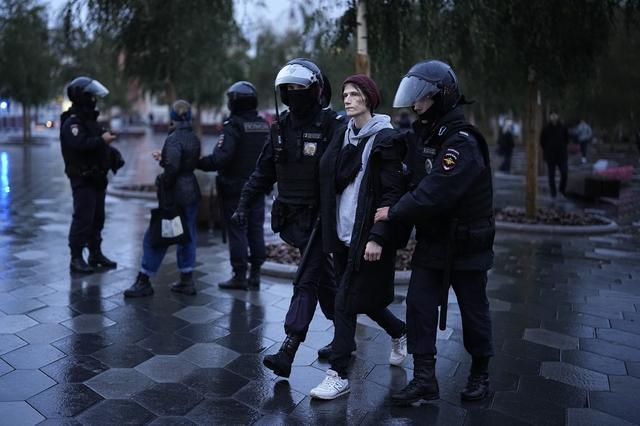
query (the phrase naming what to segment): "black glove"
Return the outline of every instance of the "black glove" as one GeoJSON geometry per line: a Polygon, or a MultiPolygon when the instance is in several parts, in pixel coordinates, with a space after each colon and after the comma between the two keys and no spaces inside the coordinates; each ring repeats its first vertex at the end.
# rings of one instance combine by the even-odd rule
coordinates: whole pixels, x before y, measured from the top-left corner
{"type": "Polygon", "coordinates": [[[242,207],[243,206],[238,206],[238,207],[235,211],[231,217],[231,222],[235,225],[244,227],[247,223],[247,213],[246,208],[242,207]]]}

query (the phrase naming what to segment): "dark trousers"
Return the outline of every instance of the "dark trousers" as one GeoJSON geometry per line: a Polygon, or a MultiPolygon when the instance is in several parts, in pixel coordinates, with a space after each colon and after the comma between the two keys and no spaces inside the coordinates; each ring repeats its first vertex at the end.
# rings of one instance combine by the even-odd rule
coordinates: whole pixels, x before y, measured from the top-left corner
{"type": "Polygon", "coordinates": [[[581,152],[582,157],[586,158],[587,157],[587,153],[589,141],[587,140],[585,141],[579,141],[581,152]]]}
{"type": "Polygon", "coordinates": [[[254,265],[261,266],[266,257],[266,252],[264,238],[265,202],[263,197],[259,197],[250,204],[247,214],[247,226],[241,226],[233,224],[230,219],[237,207],[239,202],[239,196],[222,197],[222,205],[224,225],[228,238],[230,257],[231,264],[234,270],[246,271],[248,262],[254,265]]]}
{"type": "MultiPolygon", "coordinates": [[[[322,249],[322,242],[320,230],[318,230],[316,237],[309,248],[310,251],[302,271],[298,282],[294,284],[293,294],[285,320],[284,328],[287,335],[292,334],[299,335],[304,342],[318,302],[325,317],[330,320],[334,320],[334,307],[336,291],[333,263],[329,255],[325,254],[322,249]]],[[[305,248],[299,247],[302,256],[305,248]]]]}
{"type": "MultiPolygon", "coordinates": [[[[344,274],[348,259],[348,247],[342,246],[334,255],[334,259],[337,281],[339,284],[338,292],[336,296],[336,303],[334,323],[335,328],[330,361],[332,369],[337,372],[343,378],[347,376],[347,370],[354,344],[357,322],[357,314],[346,311],[346,298],[349,283],[344,279],[344,274]]],[[[406,330],[406,324],[395,316],[389,309],[385,308],[374,312],[368,312],[366,315],[378,324],[388,334],[393,338],[398,338],[405,334],[406,330]]]]}
{"type": "MultiPolygon", "coordinates": [[[[442,288],[443,270],[427,269],[413,266],[406,302],[407,306],[407,336],[408,352],[413,354],[428,355],[436,355],[436,342],[438,322],[438,307],[442,288]]],[[[494,354],[492,338],[491,321],[489,310],[489,304],[486,293],[487,275],[486,271],[451,271],[451,284],[455,292],[461,313],[464,348],[473,356],[479,356],[488,357],[494,354]]]]}
{"type": "Polygon", "coordinates": [[[104,226],[105,216],[105,203],[106,189],[98,189],[94,186],[72,178],[71,182],[73,201],[73,215],[68,237],[69,245],[72,250],[81,250],[87,246],[92,247],[99,246],[101,242],[101,232],[104,226]]]}
{"type": "Polygon", "coordinates": [[[567,160],[566,159],[562,160],[547,160],[547,164],[549,185],[550,193],[552,197],[556,197],[557,193],[555,179],[555,172],[556,168],[559,169],[560,175],[560,181],[559,190],[563,195],[565,192],[567,181],[568,169],[567,160]]]}
{"type": "Polygon", "coordinates": [[[499,165],[499,170],[506,173],[510,173],[512,153],[508,152],[510,153],[504,153],[503,158],[503,160],[500,166],[499,165]]]}

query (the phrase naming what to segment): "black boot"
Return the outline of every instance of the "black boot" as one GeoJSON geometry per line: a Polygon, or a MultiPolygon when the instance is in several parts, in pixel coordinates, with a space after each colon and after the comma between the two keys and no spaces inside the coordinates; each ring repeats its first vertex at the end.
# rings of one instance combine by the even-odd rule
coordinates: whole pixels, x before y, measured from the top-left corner
{"type": "Polygon", "coordinates": [[[95,268],[100,267],[112,269],[113,268],[117,268],[117,262],[113,261],[108,258],[102,253],[100,245],[95,246],[90,246],[89,249],[90,253],[89,254],[88,261],[89,265],[95,268]]]}
{"type": "Polygon", "coordinates": [[[413,355],[414,361],[414,377],[407,386],[398,392],[392,394],[391,399],[395,405],[407,406],[422,400],[434,400],[439,398],[439,389],[435,374],[435,358],[431,355],[413,355]]]}
{"type": "Polygon", "coordinates": [[[250,290],[260,290],[261,268],[261,264],[255,264],[257,265],[252,264],[250,270],[248,282],[248,286],[250,290]]]}
{"type": "Polygon", "coordinates": [[[295,354],[301,342],[301,337],[294,335],[288,335],[277,353],[272,355],[265,356],[263,360],[263,364],[277,375],[283,377],[288,378],[291,372],[291,368],[295,354]]]}
{"type": "MultiPolygon", "coordinates": [[[[331,355],[332,351],[332,347],[333,341],[325,346],[319,349],[318,350],[318,358],[321,359],[329,359],[331,355]]],[[[352,354],[356,352],[356,345],[354,341],[352,352],[351,351],[352,354]]]]}
{"type": "Polygon", "coordinates": [[[249,289],[247,280],[246,275],[246,269],[234,268],[233,272],[233,276],[228,280],[220,283],[218,285],[220,289],[245,290],[249,289]]]}
{"type": "Polygon", "coordinates": [[[473,357],[470,375],[469,375],[467,384],[461,393],[461,399],[464,401],[474,401],[481,400],[489,394],[489,376],[488,371],[489,357],[473,357]]]}
{"type": "Polygon", "coordinates": [[[171,291],[188,295],[196,295],[196,290],[192,272],[187,273],[181,273],[179,282],[174,284],[170,287],[171,291]]]}
{"type": "Polygon", "coordinates": [[[70,270],[73,272],[84,273],[89,274],[94,272],[94,268],[86,263],[83,257],[82,252],[82,248],[78,249],[76,248],[72,248],[71,253],[70,270]]]}
{"type": "Polygon", "coordinates": [[[130,288],[124,291],[124,297],[130,298],[151,296],[154,292],[149,280],[149,276],[141,272],[139,272],[135,282],[130,288]]]}

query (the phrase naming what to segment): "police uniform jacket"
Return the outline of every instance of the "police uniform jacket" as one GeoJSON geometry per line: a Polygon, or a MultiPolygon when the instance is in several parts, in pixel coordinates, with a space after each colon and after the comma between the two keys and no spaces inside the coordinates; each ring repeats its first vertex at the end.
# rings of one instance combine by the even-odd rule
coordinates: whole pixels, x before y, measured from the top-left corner
{"type": "MultiPolygon", "coordinates": [[[[402,161],[406,153],[406,145],[404,140],[395,129],[384,129],[375,136],[359,192],[354,226],[345,273],[342,278],[347,286],[346,308],[349,312],[364,313],[375,311],[386,307],[393,301],[396,251],[395,226],[393,222],[384,222],[372,223],[377,208],[394,205],[405,192],[405,180],[402,169],[402,161]],[[365,261],[363,257],[367,241],[375,241],[383,247],[381,260],[373,262],[365,261]]],[[[336,133],[320,164],[321,215],[323,242],[323,249],[329,253],[334,252],[339,242],[336,229],[336,190],[335,179],[337,158],[343,143],[346,127],[342,126],[336,133]]]]}
{"type": "Polygon", "coordinates": [[[226,197],[239,197],[242,188],[255,168],[258,157],[268,137],[269,131],[269,124],[253,110],[231,115],[224,123],[223,133],[220,137],[212,154],[201,158],[198,163],[198,168],[207,171],[218,171],[217,184],[219,191],[226,197]]]}
{"type": "Polygon", "coordinates": [[[415,224],[417,244],[412,261],[413,265],[425,268],[444,269],[447,250],[453,249],[453,270],[489,270],[493,263],[493,241],[495,233],[495,225],[493,215],[493,200],[492,179],[487,145],[481,134],[465,121],[461,106],[449,111],[431,130],[424,132],[419,123],[409,135],[409,150],[414,153],[408,156],[407,161],[412,176],[410,190],[389,210],[389,220],[415,224]]]}
{"type": "Polygon", "coordinates": [[[164,170],[156,179],[159,199],[170,204],[175,203],[180,206],[185,207],[200,201],[201,192],[194,172],[200,156],[200,141],[193,131],[191,123],[178,120],[170,131],[162,149],[160,165],[164,170]]]}
{"type": "Polygon", "coordinates": [[[61,149],[65,165],[65,173],[71,180],[73,184],[87,184],[102,190],[108,185],[107,173],[111,166],[111,153],[116,150],[103,141],[102,136],[104,131],[97,122],[98,112],[77,106],[73,106],[61,115],[61,126],[60,131],[61,149]]]}
{"type": "Polygon", "coordinates": [[[291,245],[300,248],[304,247],[318,215],[319,197],[318,172],[319,160],[329,144],[337,127],[342,123],[333,110],[317,108],[300,120],[288,112],[281,113],[280,121],[281,147],[275,130],[276,124],[272,125],[271,135],[263,147],[254,171],[242,191],[240,203],[246,203],[270,191],[274,184],[278,182],[278,195],[273,205],[271,214],[273,231],[280,233],[281,238],[291,245]]]}

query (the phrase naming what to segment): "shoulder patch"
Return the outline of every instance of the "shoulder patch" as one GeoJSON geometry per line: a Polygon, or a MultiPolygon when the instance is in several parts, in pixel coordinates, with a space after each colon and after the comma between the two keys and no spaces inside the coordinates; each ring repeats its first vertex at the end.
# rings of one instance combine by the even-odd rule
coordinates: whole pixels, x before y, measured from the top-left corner
{"type": "Polygon", "coordinates": [[[269,127],[268,123],[261,121],[256,121],[254,122],[245,122],[243,123],[244,131],[248,133],[261,132],[267,132],[269,131],[269,127]]]}
{"type": "Polygon", "coordinates": [[[71,124],[70,127],[71,132],[73,135],[74,136],[78,136],[79,132],[79,125],[77,124],[71,124]]]}
{"type": "Polygon", "coordinates": [[[449,171],[453,169],[456,165],[460,155],[459,151],[448,147],[443,157],[442,164],[444,170],[449,171]]]}

